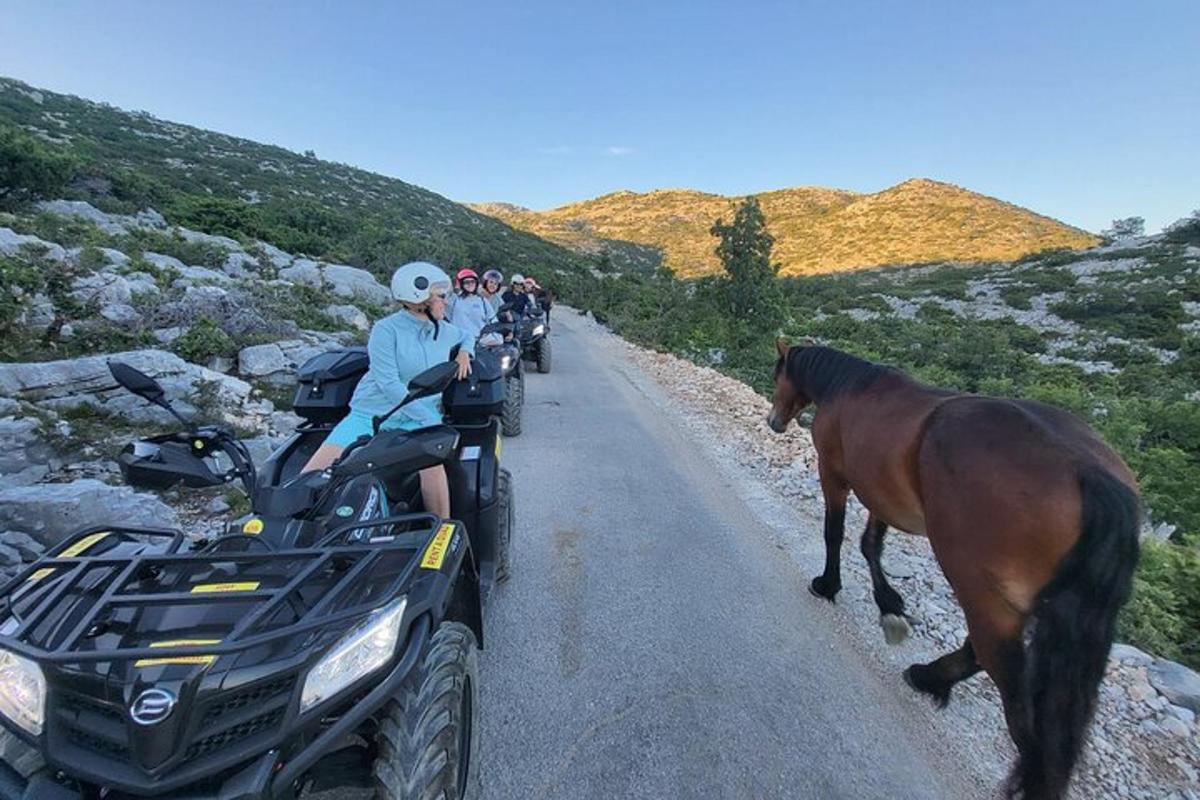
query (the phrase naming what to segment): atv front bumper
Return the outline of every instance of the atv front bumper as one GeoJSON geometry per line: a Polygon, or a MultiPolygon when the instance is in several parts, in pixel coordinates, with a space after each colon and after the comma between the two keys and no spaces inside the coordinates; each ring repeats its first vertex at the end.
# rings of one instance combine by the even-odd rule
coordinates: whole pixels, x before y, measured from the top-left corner
{"type": "MultiPolygon", "coordinates": [[[[266,752],[231,774],[215,789],[209,783],[204,790],[193,790],[186,786],[159,793],[131,793],[112,791],[105,795],[106,800],[140,800],[147,797],[169,798],[173,800],[294,800],[296,784],[321,758],[334,752],[346,738],[397,694],[423,651],[430,635],[431,623],[428,616],[422,616],[415,623],[403,655],[386,677],[364,696],[352,705],[333,723],[285,762],[280,762],[277,749],[266,752]]],[[[86,800],[85,795],[55,781],[43,770],[27,782],[8,765],[0,760],[0,800],[86,800]]]]}

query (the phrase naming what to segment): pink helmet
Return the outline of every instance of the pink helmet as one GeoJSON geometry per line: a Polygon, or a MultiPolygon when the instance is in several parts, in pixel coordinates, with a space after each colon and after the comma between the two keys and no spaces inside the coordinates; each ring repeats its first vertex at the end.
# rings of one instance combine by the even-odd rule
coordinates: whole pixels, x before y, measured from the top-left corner
{"type": "Polygon", "coordinates": [[[460,282],[468,278],[474,279],[478,282],[478,275],[472,268],[462,268],[456,275],[456,280],[460,282]]]}

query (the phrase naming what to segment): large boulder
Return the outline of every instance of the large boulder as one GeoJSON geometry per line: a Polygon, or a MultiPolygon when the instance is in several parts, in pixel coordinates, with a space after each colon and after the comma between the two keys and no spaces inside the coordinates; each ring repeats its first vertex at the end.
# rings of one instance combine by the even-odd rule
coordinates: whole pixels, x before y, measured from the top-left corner
{"type": "Polygon", "coordinates": [[[119,235],[126,233],[126,225],[119,219],[103,212],[86,202],[80,201],[53,200],[36,203],[38,210],[52,214],[81,219],[96,225],[99,229],[108,234],[119,235]]]}
{"type": "Polygon", "coordinates": [[[1151,684],[1173,704],[1186,708],[1195,713],[1200,713],[1200,674],[1180,664],[1160,658],[1148,667],[1148,677],[1151,684]]]}
{"type": "Polygon", "coordinates": [[[232,283],[231,277],[223,272],[204,267],[183,265],[177,270],[180,276],[174,281],[173,286],[177,288],[184,288],[191,286],[208,284],[227,285],[232,283]]]}
{"type": "Polygon", "coordinates": [[[116,524],[144,527],[177,528],[179,523],[175,512],[154,495],[136,492],[128,487],[108,485],[98,480],[85,479],[63,484],[44,484],[0,489],[0,529],[27,533],[44,546],[51,547],[62,541],[73,531],[86,526],[116,524]]]}
{"type": "Polygon", "coordinates": [[[336,304],[325,307],[324,313],[340,323],[360,331],[367,331],[370,326],[370,320],[364,312],[354,305],[342,304],[336,304]]]}
{"type": "Polygon", "coordinates": [[[27,485],[35,483],[45,477],[55,463],[53,450],[41,435],[41,423],[35,418],[24,416],[19,418],[9,417],[0,418],[0,485],[27,485]]]}
{"type": "Polygon", "coordinates": [[[265,242],[259,241],[258,245],[270,263],[278,270],[285,268],[292,264],[295,259],[292,255],[271,244],[265,242]]]}
{"type": "Polygon", "coordinates": [[[43,256],[57,262],[65,262],[68,258],[66,250],[60,245],[43,240],[35,236],[16,233],[11,228],[0,227],[0,255],[17,256],[28,250],[41,252],[43,256]]]}
{"type": "Polygon", "coordinates": [[[262,380],[278,385],[287,385],[294,381],[297,368],[314,356],[344,346],[344,340],[338,337],[314,332],[306,332],[302,338],[246,347],[239,352],[238,371],[243,378],[262,380]]]}
{"type": "Polygon", "coordinates": [[[118,304],[127,304],[131,302],[133,292],[129,282],[123,276],[107,272],[99,272],[77,278],[72,284],[71,293],[74,299],[82,303],[96,303],[101,305],[118,304]]]}
{"type": "Polygon", "coordinates": [[[244,252],[233,252],[228,255],[222,266],[224,273],[234,278],[245,278],[258,271],[259,263],[256,258],[244,252]]]}
{"type": "Polygon", "coordinates": [[[280,269],[278,273],[280,278],[295,283],[311,286],[315,288],[321,288],[323,284],[322,272],[318,262],[307,259],[296,259],[290,266],[280,269]]]}
{"type": "Polygon", "coordinates": [[[173,272],[181,272],[187,267],[184,263],[175,257],[150,251],[146,251],[142,253],[142,258],[156,268],[160,270],[165,270],[173,272]]]}
{"type": "Polygon", "coordinates": [[[203,233],[180,227],[176,229],[176,233],[182,238],[190,243],[199,243],[208,245],[228,251],[243,251],[240,243],[229,237],[203,233]]]}
{"type": "Polygon", "coordinates": [[[365,270],[345,265],[332,264],[324,266],[323,275],[333,293],[343,297],[357,299],[384,306],[392,300],[389,289],[378,282],[374,276],[365,270]]]}
{"type": "Polygon", "coordinates": [[[126,363],[158,379],[172,403],[184,414],[200,415],[200,405],[208,422],[214,414],[229,423],[256,426],[274,409],[269,402],[253,399],[251,386],[243,381],[185,361],[175,354],[155,349],[148,349],[50,362],[0,364],[0,396],[37,403],[54,409],[88,407],[133,421],[177,424],[167,412],[142,400],[120,387],[111,376],[107,364],[110,359],[126,363]]]}

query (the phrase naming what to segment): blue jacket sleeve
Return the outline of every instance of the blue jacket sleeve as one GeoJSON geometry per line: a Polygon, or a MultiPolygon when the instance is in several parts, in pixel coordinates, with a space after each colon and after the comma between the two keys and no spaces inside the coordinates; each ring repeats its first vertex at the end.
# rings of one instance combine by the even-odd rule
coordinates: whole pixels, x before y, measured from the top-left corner
{"type": "Polygon", "coordinates": [[[393,406],[399,403],[406,397],[409,376],[402,375],[396,356],[396,332],[392,326],[382,321],[374,326],[368,339],[368,353],[371,372],[376,384],[393,406]]]}
{"type": "Polygon", "coordinates": [[[471,357],[475,357],[475,346],[476,342],[475,337],[470,334],[464,329],[460,328],[456,328],[460,337],[458,343],[471,357]]]}

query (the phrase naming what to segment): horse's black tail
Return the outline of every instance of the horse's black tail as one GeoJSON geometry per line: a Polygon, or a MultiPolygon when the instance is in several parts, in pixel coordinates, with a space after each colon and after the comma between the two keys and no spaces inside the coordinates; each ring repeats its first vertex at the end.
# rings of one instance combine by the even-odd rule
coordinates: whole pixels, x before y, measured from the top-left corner
{"type": "Polygon", "coordinates": [[[1020,688],[1021,736],[1016,736],[1019,756],[1009,783],[1009,796],[1033,800],[1056,800],[1064,796],[1094,712],[1097,694],[1113,639],[1117,612],[1128,598],[1138,558],[1139,501],[1135,492],[1102,467],[1087,467],[1081,472],[1082,526],[1079,540],[1060,562],[1051,581],[1040,592],[1024,632],[1025,643],[1020,688]]]}

